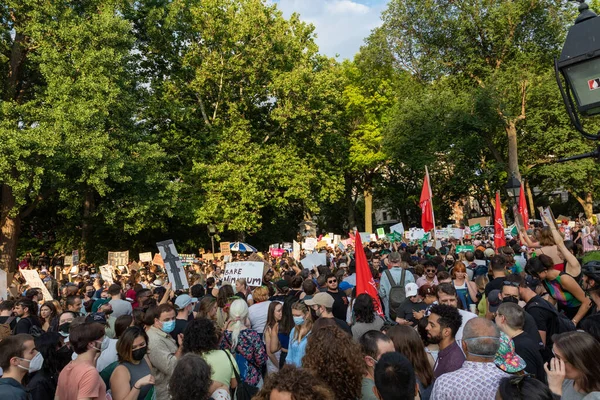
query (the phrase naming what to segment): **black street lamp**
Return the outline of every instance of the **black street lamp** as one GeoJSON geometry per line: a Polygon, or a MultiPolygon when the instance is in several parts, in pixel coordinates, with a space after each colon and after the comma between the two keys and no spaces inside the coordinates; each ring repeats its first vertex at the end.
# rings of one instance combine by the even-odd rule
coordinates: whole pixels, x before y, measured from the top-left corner
{"type": "Polygon", "coordinates": [[[516,199],[520,196],[520,191],[521,185],[520,181],[516,178],[514,172],[505,185],[505,188],[507,192],[510,199],[515,203],[516,199]]]}
{"type": "MultiPolygon", "coordinates": [[[[580,2],[579,9],[580,13],[573,26],[569,29],[566,40],[559,59],[555,59],[555,76],[569,117],[574,127],[586,138],[592,140],[600,140],[600,133],[592,134],[585,132],[577,111],[584,116],[592,116],[600,113],[600,18],[591,10],[584,0],[577,0],[580,2]],[[564,85],[560,77],[562,74],[564,85]]],[[[598,148],[595,151],[558,160],[559,162],[591,157],[600,157],[600,152],[598,148]]]]}
{"type": "Polygon", "coordinates": [[[215,251],[214,246],[214,237],[216,233],[216,227],[214,224],[210,224],[207,226],[209,235],[211,239],[212,250],[212,254],[214,258],[215,251]]]}

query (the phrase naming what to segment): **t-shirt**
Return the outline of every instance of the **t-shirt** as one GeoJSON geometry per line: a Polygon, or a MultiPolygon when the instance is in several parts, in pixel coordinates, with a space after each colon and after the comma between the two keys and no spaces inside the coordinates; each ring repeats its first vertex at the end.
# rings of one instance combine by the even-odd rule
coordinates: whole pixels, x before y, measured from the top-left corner
{"type": "Polygon", "coordinates": [[[501,290],[503,285],[503,283],[506,279],[506,277],[497,277],[499,278],[495,278],[488,283],[485,287],[485,293],[486,297],[489,297],[489,293],[493,290],[501,290]]]}
{"type": "Polygon", "coordinates": [[[112,315],[115,319],[123,315],[131,315],[132,313],[132,304],[127,301],[119,299],[113,299],[109,302],[111,305],[113,310],[113,314],[112,315]]]}
{"type": "Polygon", "coordinates": [[[176,319],[175,327],[171,333],[170,334],[177,343],[178,341],[178,334],[183,333],[189,321],[187,320],[180,319],[176,319]]]}
{"type": "Polygon", "coordinates": [[[231,363],[228,358],[229,357],[238,372],[239,370],[234,357],[230,354],[228,350],[212,350],[202,354],[202,357],[211,368],[211,379],[230,387],[230,381],[236,377],[231,363]]]}
{"type": "Polygon", "coordinates": [[[29,317],[25,317],[27,318],[21,318],[17,323],[15,327],[14,334],[20,334],[22,333],[29,334],[33,325],[37,325],[40,329],[42,325],[38,322],[29,317]]]}
{"type": "Polygon", "coordinates": [[[19,382],[12,378],[0,378],[0,398],[3,400],[26,400],[30,399],[25,389],[19,382]]]}
{"type": "Polygon", "coordinates": [[[543,360],[537,343],[532,340],[526,332],[524,332],[512,338],[515,348],[516,353],[526,362],[525,372],[535,375],[536,378],[543,382],[546,382],[546,376],[543,364],[543,360]]]}
{"type": "Polygon", "coordinates": [[[59,376],[56,396],[61,400],[77,400],[83,398],[88,398],[102,400],[106,400],[106,386],[95,367],[91,362],[83,362],[70,362],[61,372],[59,376]]]}
{"type": "Polygon", "coordinates": [[[332,308],[332,312],[335,318],[342,319],[340,320],[345,320],[347,315],[348,299],[346,295],[340,290],[334,292],[327,290],[326,292],[331,295],[334,299],[334,303],[332,308]]]}
{"type": "Polygon", "coordinates": [[[363,377],[362,379],[361,390],[361,400],[378,400],[378,398],[376,394],[375,393],[375,382],[371,379],[367,377],[363,377]]]}
{"type": "Polygon", "coordinates": [[[524,314],[524,325],[523,329],[527,334],[527,335],[533,342],[538,344],[538,350],[542,350],[544,346],[535,321],[533,317],[529,313],[525,311],[524,314]]]}
{"type": "Polygon", "coordinates": [[[251,324],[251,328],[261,334],[264,332],[264,328],[268,317],[268,309],[270,305],[271,301],[266,301],[257,303],[249,307],[248,312],[248,316],[251,324]]]}
{"type": "Polygon", "coordinates": [[[396,317],[402,318],[411,322],[413,327],[415,325],[416,321],[413,316],[413,311],[418,311],[425,310],[428,306],[424,302],[414,303],[409,299],[404,300],[396,310],[396,317]]]}
{"type": "MultiPolygon", "coordinates": [[[[525,311],[533,317],[538,330],[546,332],[546,348],[551,348],[553,343],[551,339],[552,336],[555,332],[555,314],[549,309],[544,308],[543,306],[534,306],[534,303],[541,304],[547,301],[536,295],[525,305],[525,311]]],[[[548,302],[547,306],[552,307],[548,302]]]]}

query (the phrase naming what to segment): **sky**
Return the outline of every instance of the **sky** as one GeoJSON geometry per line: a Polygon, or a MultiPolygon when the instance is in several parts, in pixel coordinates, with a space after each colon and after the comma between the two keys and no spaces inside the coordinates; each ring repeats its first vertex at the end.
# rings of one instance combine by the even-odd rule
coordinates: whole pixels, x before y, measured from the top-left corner
{"type": "Polygon", "coordinates": [[[335,57],[339,60],[352,59],[364,43],[364,39],[370,34],[371,30],[381,25],[381,14],[389,0],[272,0],[283,13],[286,18],[296,11],[304,22],[311,23],[315,26],[316,40],[321,53],[331,57],[335,57]]]}

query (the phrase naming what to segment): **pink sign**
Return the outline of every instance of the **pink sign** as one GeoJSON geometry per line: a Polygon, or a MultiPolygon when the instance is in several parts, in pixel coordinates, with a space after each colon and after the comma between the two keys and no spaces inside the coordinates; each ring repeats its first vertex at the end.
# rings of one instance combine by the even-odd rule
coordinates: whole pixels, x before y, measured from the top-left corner
{"type": "Polygon", "coordinates": [[[284,251],[286,250],[282,249],[271,248],[270,251],[271,256],[274,257],[280,257],[286,252],[284,251]]]}

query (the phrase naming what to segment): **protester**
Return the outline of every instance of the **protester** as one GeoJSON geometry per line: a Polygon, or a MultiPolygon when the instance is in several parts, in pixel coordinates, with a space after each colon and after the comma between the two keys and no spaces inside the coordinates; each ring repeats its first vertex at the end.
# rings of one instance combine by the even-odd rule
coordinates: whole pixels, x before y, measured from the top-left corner
{"type": "Polygon", "coordinates": [[[476,283],[468,279],[466,266],[461,262],[456,262],[452,271],[453,282],[454,288],[455,288],[463,310],[469,310],[471,304],[477,304],[477,288],[476,283]]]}
{"type": "Polygon", "coordinates": [[[437,268],[435,262],[428,260],[423,263],[424,269],[425,274],[417,279],[416,283],[419,288],[426,284],[432,286],[437,286],[439,283],[437,277],[436,278],[437,268]]]}
{"type": "Polygon", "coordinates": [[[253,303],[248,310],[248,317],[251,324],[251,328],[257,332],[262,337],[268,316],[268,310],[271,303],[269,300],[269,290],[265,287],[257,287],[252,293],[253,303]]]}
{"type": "Polygon", "coordinates": [[[17,335],[7,337],[0,342],[0,367],[4,373],[0,379],[0,399],[5,400],[28,400],[29,396],[22,384],[24,377],[29,373],[33,373],[40,370],[43,364],[43,356],[35,348],[34,338],[30,335],[26,334],[15,334],[17,335]]]}
{"type": "Polygon", "coordinates": [[[458,330],[455,335],[456,339],[460,341],[462,339],[463,331],[464,327],[469,320],[477,317],[475,314],[468,311],[462,310],[458,307],[459,304],[456,290],[451,283],[440,283],[436,289],[439,304],[447,305],[457,309],[462,318],[462,322],[458,330]]]}
{"type": "Polygon", "coordinates": [[[226,389],[221,387],[211,392],[211,371],[210,367],[202,357],[193,353],[183,355],[177,364],[168,384],[168,395],[171,400],[230,400],[231,398],[226,389]]]}
{"type": "Polygon", "coordinates": [[[402,290],[409,283],[416,283],[413,274],[407,270],[408,264],[402,260],[402,256],[398,252],[394,251],[387,257],[389,269],[385,270],[381,277],[379,292],[385,312],[386,318],[396,317],[392,312],[405,300],[405,296],[396,295],[397,289],[394,289],[394,293],[392,293],[392,289],[399,286],[402,290]]]}
{"type": "Polygon", "coordinates": [[[48,332],[34,339],[35,343],[35,347],[43,361],[39,371],[30,373],[27,385],[27,392],[31,395],[32,399],[39,400],[53,400],[56,392],[59,374],[62,367],[58,354],[58,350],[61,345],[61,336],[56,332],[48,332]]]}
{"type": "Polygon", "coordinates": [[[443,374],[451,372],[460,368],[464,362],[465,358],[461,349],[455,340],[456,334],[462,322],[462,317],[456,308],[446,305],[434,305],[431,309],[431,313],[428,318],[428,325],[426,329],[428,333],[428,342],[439,345],[439,351],[434,368],[434,376],[437,378],[443,374]]]}
{"type": "Polygon", "coordinates": [[[355,321],[351,328],[353,338],[358,341],[362,337],[364,333],[373,330],[380,331],[384,324],[384,320],[378,315],[376,315],[372,297],[366,293],[362,293],[356,297],[353,306],[353,314],[355,321]]]}
{"type": "Polygon", "coordinates": [[[176,340],[179,334],[184,332],[194,308],[199,299],[193,298],[186,294],[180,294],[176,299],[174,304],[177,312],[175,327],[170,334],[176,340]]]}
{"type": "MultiPolygon", "coordinates": [[[[395,321],[399,324],[412,326],[416,325],[417,321],[415,317],[419,312],[428,308],[428,304],[423,301],[423,297],[419,293],[420,288],[414,283],[408,283],[405,287],[405,292],[406,298],[395,311],[396,318],[395,321]]],[[[425,285],[420,287],[426,287],[425,285]]]]}
{"type": "Polygon", "coordinates": [[[118,340],[117,347],[119,365],[114,370],[110,379],[110,384],[113,400],[128,400],[132,399],[143,400],[148,396],[151,397],[154,390],[154,384],[155,380],[151,373],[150,363],[147,356],[149,339],[145,331],[138,327],[129,327],[121,336],[118,340]]]}
{"type": "Polygon", "coordinates": [[[279,338],[279,323],[281,322],[283,314],[283,304],[278,302],[272,302],[269,306],[267,320],[265,327],[263,336],[268,357],[267,366],[267,373],[274,373],[279,370],[281,351],[281,344],[279,338]]]}
{"type": "Polygon", "coordinates": [[[303,302],[308,306],[311,307],[314,312],[317,319],[314,323],[313,331],[315,331],[321,327],[325,320],[331,319],[341,329],[351,335],[352,335],[351,329],[345,321],[334,316],[333,309],[335,302],[334,298],[327,292],[316,293],[312,298],[303,302]]]}
{"type": "Polygon", "coordinates": [[[45,302],[40,308],[40,321],[42,325],[41,328],[44,332],[48,332],[52,329],[56,329],[58,320],[57,322],[58,312],[56,306],[51,302],[45,302]]]}
{"type": "Polygon", "coordinates": [[[511,400],[516,399],[539,400],[554,400],[552,393],[548,387],[538,380],[528,375],[522,375],[520,376],[508,377],[501,379],[496,396],[496,400],[511,400]]]}
{"type": "Polygon", "coordinates": [[[313,322],[311,316],[309,308],[301,301],[292,304],[292,312],[294,324],[294,328],[290,331],[288,353],[286,360],[286,364],[292,364],[298,367],[302,367],[302,362],[306,349],[308,338],[312,331],[313,322]]]}
{"type": "Polygon", "coordinates": [[[365,369],[361,357],[361,351],[359,345],[348,335],[337,326],[327,326],[313,332],[309,337],[305,355],[302,360],[303,367],[309,369],[317,376],[321,376],[333,391],[337,400],[357,399],[361,392],[361,383],[365,369]]]}
{"type": "Polygon", "coordinates": [[[204,318],[208,319],[216,323],[217,303],[215,298],[207,295],[201,299],[196,306],[195,310],[195,318],[199,319],[204,318]]]}
{"type": "MultiPolygon", "coordinates": [[[[321,378],[311,373],[308,369],[298,368],[292,365],[286,365],[278,372],[269,376],[260,392],[252,398],[255,400],[274,400],[278,399],[303,400],[335,400],[336,398],[331,388],[323,382],[321,378]]],[[[180,400],[188,400],[183,398],[180,400]]]]}
{"type": "Polygon", "coordinates": [[[392,341],[389,337],[377,330],[370,330],[361,336],[359,340],[365,365],[365,373],[362,379],[361,396],[362,400],[378,400],[378,395],[375,389],[374,372],[375,366],[383,354],[394,351],[394,345],[392,341]]]}
{"type": "Polygon", "coordinates": [[[383,355],[375,367],[375,383],[379,400],[414,400],[418,395],[418,388],[414,371],[410,362],[406,357],[399,353],[395,352],[391,352],[383,355]]]}
{"type": "Polygon", "coordinates": [[[33,300],[23,297],[16,301],[14,308],[14,313],[19,319],[14,329],[14,334],[30,334],[37,337],[43,333],[41,324],[37,315],[38,306],[33,300]]]}
{"type": "Polygon", "coordinates": [[[220,329],[224,329],[226,323],[228,319],[228,309],[230,302],[230,297],[231,299],[234,295],[232,286],[228,284],[224,284],[218,289],[218,293],[216,297],[217,305],[217,312],[216,317],[217,325],[220,329]]]}
{"type": "Polygon", "coordinates": [[[327,288],[327,292],[334,300],[332,307],[331,305],[333,316],[338,319],[342,321],[346,321],[347,314],[347,310],[349,303],[348,298],[345,293],[338,288],[339,281],[334,274],[330,273],[326,275],[327,288]]]}

